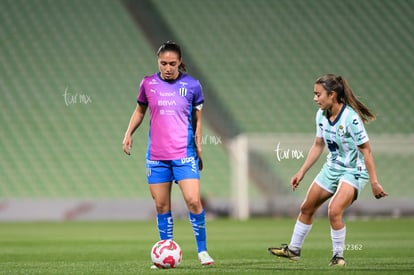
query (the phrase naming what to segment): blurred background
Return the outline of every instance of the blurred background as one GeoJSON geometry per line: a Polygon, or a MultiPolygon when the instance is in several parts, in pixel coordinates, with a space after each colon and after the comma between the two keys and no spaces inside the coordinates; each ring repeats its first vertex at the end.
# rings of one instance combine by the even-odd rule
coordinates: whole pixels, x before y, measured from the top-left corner
{"type": "MultiPolygon", "coordinates": [[[[227,216],[243,219],[253,216],[295,216],[310,184],[322,165],[325,155],[308,173],[299,189],[293,193],[289,186],[289,180],[303,162],[315,134],[314,118],[317,108],[312,99],[314,79],[325,73],[335,73],[347,78],[356,95],[377,114],[377,120],[366,126],[371,140],[380,181],[390,196],[378,201],[374,199],[369,186],[364,189],[359,199],[348,211],[348,216],[393,216],[414,215],[413,161],[414,157],[414,128],[412,80],[414,69],[414,2],[407,0],[371,0],[361,1],[317,0],[313,1],[297,0],[226,0],[172,0],[168,1],[62,0],[0,0],[0,220],[42,220],[153,219],[154,210],[145,177],[145,155],[148,131],[148,116],[134,136],[134,146],[131,157],[123,154],[121,142],[135,105],[141,78],[157,71],[156,49],[164,42],[171,39],[181,45],[189,73],[201,81],[206,99],[203,115],[203,151],[205,168],[202,172],[202,194],[206,208],[211,216],[227,216]]],[[[178,188],[173,188],[175,215],[186,215],[186,210],[178,188]]]]}

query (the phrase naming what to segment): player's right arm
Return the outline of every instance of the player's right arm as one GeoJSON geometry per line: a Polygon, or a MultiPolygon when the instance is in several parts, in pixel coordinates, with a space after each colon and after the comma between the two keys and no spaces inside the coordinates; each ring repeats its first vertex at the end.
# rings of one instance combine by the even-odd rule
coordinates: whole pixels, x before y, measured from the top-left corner
{"type": "Polygon", "coordinates": [[[323,151],[325,146],[325,143],[322,137],[320,137],[316,136],[314,142],[309,151],[306,159],[304,163],[298,172],[292,177],[291,182],[292,189],[293,191],[296,189],[306,173],[313,165],[319,158],[323,151]]]}
{"type": "Polygon", "coordinates": [[[147,108],[147,106],[142,104],[137,104],[137,105],[130,119],[128,127],[126,131],[122,145],[123,147],[123,151],[128,155],[130,155],[130,150],[132,147],[133,140],[132,139],[132,135],[142,122],[144,118],[147,108]]]}

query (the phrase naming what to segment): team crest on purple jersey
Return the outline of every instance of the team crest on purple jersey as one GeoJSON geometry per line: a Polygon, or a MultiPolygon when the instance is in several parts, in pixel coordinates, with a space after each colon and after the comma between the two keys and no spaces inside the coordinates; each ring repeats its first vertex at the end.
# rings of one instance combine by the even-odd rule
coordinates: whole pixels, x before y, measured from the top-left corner
{"type": "Polygon", "coordinates": [[[187,94],[187,89],[184,87],[180,88],[179,87],[179,92],[181,96],[186,96],[187,94]]]}

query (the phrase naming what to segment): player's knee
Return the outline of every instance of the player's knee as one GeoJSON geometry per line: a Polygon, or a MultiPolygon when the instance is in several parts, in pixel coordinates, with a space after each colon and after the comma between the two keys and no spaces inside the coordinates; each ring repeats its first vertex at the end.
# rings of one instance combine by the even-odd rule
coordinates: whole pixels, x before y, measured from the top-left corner
{"type": "Polygon", "coordinates": [[[330,205],[328,208],[328,216],[331,223],[331,224],[342,220],[342,210],[337,208],[337,207],[330,205]]]}
{"type": "Polygon", "coordinates": [[[301,206],[300,211],[301,215],[308,216],[308,217],[312,217],[316,211],[316,208],[308,204],[304,203],[301,206]]]}
{"type": "Polygon", "coordinates": [[[170,211],[170,207],[168,203],[160,202],[156,202],[155,205],[157,213],[165,213],[169,211],[170,211]]]}
{"type": "Polygon", "coordinates": [[[193,213],[197,213],[201,212],[202,208],[202,205],[200,199],[195,198],[191,198],[187,200],[187,206],[189,210],[193,213]]]}

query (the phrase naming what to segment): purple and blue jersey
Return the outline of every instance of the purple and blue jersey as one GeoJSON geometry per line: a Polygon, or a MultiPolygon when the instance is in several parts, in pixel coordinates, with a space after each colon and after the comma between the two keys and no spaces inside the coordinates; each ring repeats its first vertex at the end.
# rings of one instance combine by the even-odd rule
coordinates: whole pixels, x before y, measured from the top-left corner
{"type": "Polygon", "coordinates": [[[147,160],[176,160],[196,156],[194,136],[194,131],[192,125],[192,112],[195,106],[202,104],[204,100],[201,84],[198,80],[185,73],[181,73],[177,79],[170,81],[163,80],[160,76],[160,72],[149,76],[144,77],[140,84],[137,102],[149,107],[150,115],[150,123],[149,138],[147,156],[147,160]]]}

